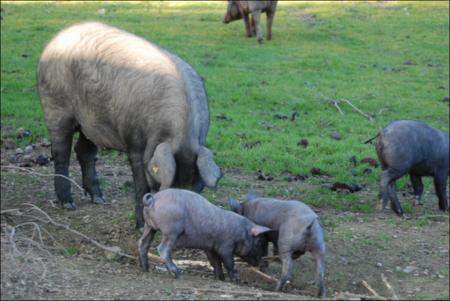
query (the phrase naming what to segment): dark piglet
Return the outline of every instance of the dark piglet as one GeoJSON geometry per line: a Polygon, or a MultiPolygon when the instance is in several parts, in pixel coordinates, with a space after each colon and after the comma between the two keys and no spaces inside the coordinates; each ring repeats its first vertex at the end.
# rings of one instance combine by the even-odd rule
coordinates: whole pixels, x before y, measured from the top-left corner
{"type": "Polygon", "coordinates": [[[143,234],[138,243],[140,265],[145,272],[149,269],[147,254],[152,240],[157,230],[161,231],[162,235],[161,242],[157,249],[160,255],[164,260],[169,271],[177,278],[178,270],[171,257],[172,250],[178,248],[192,248],[204,250],[210,263],[214,269],[215,277],[224,281],[224,276],[222,268],[222,262],[228,272],[230,279],[239,282],[239,275],[235,269],[233,255],[237,255],[250,264],[256,267],[261,256],[260,251],[265,243],[264,236],[260,234],[271,230],[269,228],[257,225],[250,220],[233,212],[222,209],[212,204],[200,195],[190,191],[179,189],[169,189],[159,192],[154,195],[148,194],[143,197],[145,226],[143,234]]]}
{"type": "MultiPolygon", "coordinates": [[[[242,204],[231,198],[229,200],[229,205],[232,210],[245,216],[256,223],[270,228],[275,231],[265,233],[266,239],[274,244],[274,252],[278,254],[282,262],[282,270],[281,277],[276,286],[276,290],[282,290],[285,285],[292,277],[293,260],[303,255],[306,251],[311,252],[316,262],[316,273],[315,280],[317,288],[317,297],[325,297],[324,273],[325,271],[325,245],[322,228],[320,224],[319,218],[313,210],[302,202],[294,200],[285,201],[271,198],[258,198],[253,192],[247,195],[248,201],[242,204]]],[[[263,255],[267,255],[267,243],[264,247],[263,255]]]]}
{"type": "Polygon", "coordinates": [[[433,176],[435,189],[439,202],[439,208],[442,210],[448,210],[447,187],[447,181],[449,173],[449,134],[429,126],[422,122],[407,120],[399,120],[391,123],[381,130],[377,135],[376,150],[383,170],[380,179],[380,205],[382,209],[386,208],[389,201],[392,209],[399,215],[403,215],[403,211],[400,204],[395,191],[395,181],[404,175],[409,174],[416,200],[415,203],[420,204],[423,191],[422,176],[433,176]]]}
{"type": "Polygon", "coordinates": [[[274,16],[276,11],[277,1],[241,1],[229,0],[228,2],[227,11],[224,17],[223,22],[227,24],[233,21],[238,20],[243,18],[244,20],[246,30],[246,34],[249,38],[256,34],[258,42],[262,44],[263,38],[263,34],[260,27],[261,17],[261,13],[265,12],[267,17],[267,39],[270,40],[272,39],[272,25],[274,16]],[[249,20],[249,13],[251,17],[249,20]]]}
{"type": "MultiPolygon", "coordinates": [[[[95,22],[88,22],[72,26],[58,33],[46,47],[40,58],[37,71],[38,89],[49,133],[56,174],[68,176],[69,162],[74,132],[80,133],[74,149],[81,167],[84,189],[91,195],[93,202],[104,203],[95,167],[97,146],[114,149],[128,153],[135,186],[135,204],[137,227],[143,227],[142,198],[144,194],[172,187],[185,188],[200,192],[204,186],[215,187],[222,174],[219,168],[214,162],[212,153],[205,145],[209,124],[208,100],[202,79],[191,66],[175,55],[139,37],[114,27],[95,22]]],[[[54,177],[56,195],[64,208],[75,209],[70,190],[70,182],[62,177],[54,177]]]]}

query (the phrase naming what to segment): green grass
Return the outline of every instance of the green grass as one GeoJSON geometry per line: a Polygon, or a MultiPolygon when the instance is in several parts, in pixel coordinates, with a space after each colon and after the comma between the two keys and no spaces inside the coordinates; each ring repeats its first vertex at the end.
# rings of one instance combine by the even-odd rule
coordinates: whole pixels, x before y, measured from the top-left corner
{"type": "MultiPolygon", "coordinates": [[[[221,23],[227,2],[187,3],[153,2],[136,3],[116,2],[62,3],[58,2],[24,3],[2,2],[1,45],[1,112],[2,138],[14,139],[17,128],[22,127],[33,131],[31,142],[47,135],[39,100],[35,90],[35,72],[38,59],[47,42],[62,28],[81,21],[96,20],[120,27],[145,38],[177,54],[195,67],[206,80],[206,86],[209,97],[211,122],[207,143],[214,152],[217,163],[223,168],[238,168],[247,174],[259,169],[276,174],[286,171],[294,173],[308,173],[312,167],[319,167],[333,177],[329,181],[366,183],[375,187],[379,174],[379,168],[369,175],[363,175],[364,166],[358,166],[353,176],[350,156],[376,158],[373,145],[362,143],[391,121],[397,119],[412,119],[421,120],[443,130],[449,130],[448,104],[441,101],[449,92],[449,2],[349,2],[339,3],[281,2],[276,13],[273,30],[274,40],[258,45],[255,40],[244,37],[244,24],[240,21],[225,25],[221,23]],[[341,102],[342,115],[329,103],[329,99],[347,99],[364,112],[373,114],[375,121],[369,121],[346,104],[341,102]],[[290,116],[294,112],[300,113],[296,121],[275,119],[273,115],[279,112],[290,116]],[[310,145],[306,149],[296,144],[302,138],[308,139],[310,145]],[[336,131],[341,134],[342,140],[335,141],[329,136],[336,131]],[[222,114],[231,117],[231,121],[216,118],[222,114]],[[98,14],[101,8],[105,9],[105,15],[98,14]]],[[[329,204],[339,209],[348,209],[367,212],[374,206],[358,202],[358,195],[335,194],[323,188],[307,194],[309,203],[318,205],[329,204]]],[[[319,180],[308,178],[313,184],[319,180]]],[[[265,33],[265,17],[262,27],[265,33]]]]}

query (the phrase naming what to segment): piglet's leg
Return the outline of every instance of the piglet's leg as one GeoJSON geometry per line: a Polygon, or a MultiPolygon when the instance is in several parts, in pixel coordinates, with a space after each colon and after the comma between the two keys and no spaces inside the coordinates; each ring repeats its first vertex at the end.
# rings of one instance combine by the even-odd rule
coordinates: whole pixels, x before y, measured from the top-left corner
{"type": "Polygon", "coordinates": [[[143,234],[139,240],[138,244],[139,254],[139,263],[143,271],[147,272],[149,268],[148,259],[147,254],[152,240],[156,231],[149,226],[149,225],[145,224],[143,234]]]}
{"type": "Polygon", "coordinates": [[[205,251],[208,259],[214,270],[215,277],[218,279],[223,280],[221,281],[225,280],[225,277],[223,272],[222,265],[220,258],[214,251],[205,251]]]}
{"type": "Polygon", "coordinates": [[[281,254],[282,268],[281,277],[277,284],[276,289],[276,291],[282,291],[285,286],[286,282],[292,278],[292,265],[293,267],[292,253],[290,252],[284,252],[280,250],[281,254]]]}
{"type": "Polygon", "coordinates": [[[165,263],[166,266],[170,273],[176,278],[178,278],[179,273],[178,269],[174,263],[172,259],[171,253],[172,249],[175,244],[178,235],[172,235],[174,234],[167,235],[163,234],[162,240],[160,244],[157,249],[160,256],[160,257],[164,259],[165,263]]]}

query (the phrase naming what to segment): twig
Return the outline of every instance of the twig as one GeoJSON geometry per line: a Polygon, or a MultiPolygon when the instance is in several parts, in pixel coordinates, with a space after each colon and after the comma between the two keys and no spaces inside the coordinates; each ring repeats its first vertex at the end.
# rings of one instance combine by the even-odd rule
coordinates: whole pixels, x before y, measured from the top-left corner
{"type": "Polygon", "coordinates": [[[263,296],[281,296],[285,295],[284,293],[268,292],[259,292],[255,291],[253,292],[249,291],[233,290],[228,290],[209,288],[205,288],[185,287],[176,287],[176,289],[181,290],[191,290],[201,292],[209,292],[226,294],[241,295],[247,295],[254,296],[258,294],[260,294],[263,296]]]}
{"type": "Polygon", "coordinates": [[[83,192],[85,191],[77,182],[70,178],[66,176],[59,174],[45,174],[37,172],[34,171],[26,168],[10,165],[1,165],[1,168],[17,169],[20,170],[25,171],[31,174],[35,174],[41,176],[45,176],[54,177],[56,176],[64,178],[70,181],[71,182],[79,189],[83,192]]]}
{"type": "Polygon", "coordinates": [[[339,106],[337,101],[333,99],[331,99],[331,100],[334,105],[338,110],[341,114],[345,114],[343,112],[339,106]]]}
{"type": "Polygon", "coordinates": [[[379,298],[383,298],[368,284],[365,280],[361,280],[362,285],[368,290],[376,297],[379,298]]]}
{"type": "Polygon", "coordinates": [[[273,277],[262,272],[254,267],[250,267],[249,270],[258,275],[271,282],[277,283],[278,281],[277,279],[273,277]]]}
{"type": "Polygon", "coordinates": [[[398,300],[398,297],[392,287],[387,280],[387,279],[383,273],[381,275],[382,280],[390,292],[392,296],[392,297],[394,300],[398,300]]]}
{"type": "Polygon", "coordinates": [[[354,105],[348,100],[346,99],[342,99],[342,101],[346,102],[348,104],[359,113],[365,117],[370,121],[373,121],[373,118],[369,115],[363,112],[354,105]]]}
{"type": "Polygon", "coordinates": [[[32,204],[28,203],[23,204],[31,207],[31,208],[35,210],[44,215],[51,224],[57,227],[62,228],[70,232],[82,237],[98,247],[109,252],[115,253],[121,256],[136,260],[136,257],[125,253],[121,252],[119,248],[110,247],[102,244],[95,240],[76,230],[70,228],[69,225],[62,224],[55,221],[45,212],[36,206],[32,204]]]}

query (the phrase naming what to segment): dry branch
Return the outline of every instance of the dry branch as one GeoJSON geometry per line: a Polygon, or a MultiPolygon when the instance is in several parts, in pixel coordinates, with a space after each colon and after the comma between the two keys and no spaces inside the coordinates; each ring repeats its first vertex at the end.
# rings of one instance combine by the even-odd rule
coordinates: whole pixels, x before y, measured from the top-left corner
{"type": "Polygon", "coordinates": [[[371,293],[377,298],[378,298],[385,299],[379,295],[365,280],[361,280],[362,285],[371,293]]]}
{"type": "Polygon", "coordinates": [[[365,117],[370,121],[373,121],[373,118],[369,115],[363,112],[354,105],[348,100],[344,99],[341,100],[343,101],[350,105],[352,108],[365,117]]]}
{"type": "Polygon", "coordinates": [[[392,297],[394,300],[398,300],[398,297],[390,284],[387,280],[387,279],[383,273],[381,275],[382,280],[390,292],[392,296],[392,297]]]}
{"type": "Polygon", "coordinates": [[[34,171],[34,170],[16,166],[10,165],[1,165],[1,168],[17,169],[20,170],[25,171],[31,174],[35,174],[41,176],[54,177],[56,176],[64,178],[70,181],[71,182],[78,188],[83,192],[85,191],[77,182],[70,178],[66,176],[59,174],[45,174],[34,171]]]}

